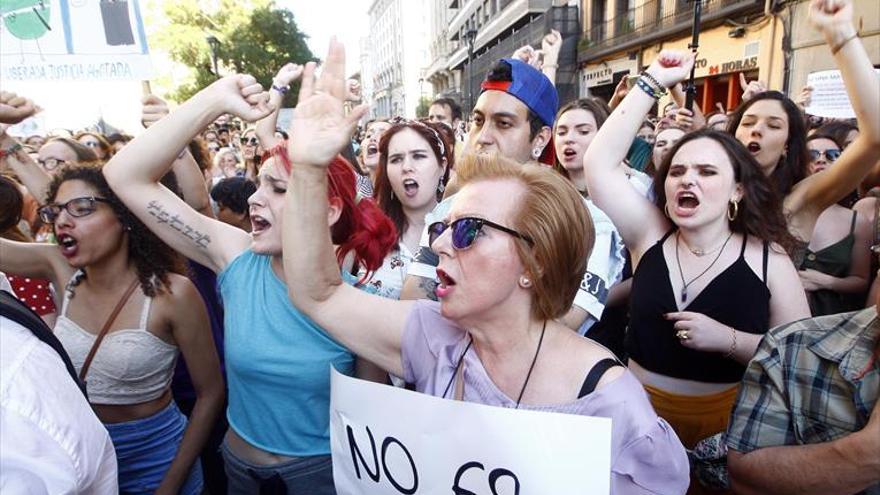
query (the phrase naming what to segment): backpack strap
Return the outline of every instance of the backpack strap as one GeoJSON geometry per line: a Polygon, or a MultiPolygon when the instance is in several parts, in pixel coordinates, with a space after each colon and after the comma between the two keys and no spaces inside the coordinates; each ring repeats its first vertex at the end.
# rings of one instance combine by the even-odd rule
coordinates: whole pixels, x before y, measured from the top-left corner
{"type": "Polygon", "coordinates": [[[28,307],[11,294],[5,291],[0,290],[0,316],[11,320],[28,329],[40,340],[57,352],[68,372],[78,387],[87,398],[86,388],[84,384],[77,376],[74,366],[59,340],[53,333],[42,319],[28,307]]]}

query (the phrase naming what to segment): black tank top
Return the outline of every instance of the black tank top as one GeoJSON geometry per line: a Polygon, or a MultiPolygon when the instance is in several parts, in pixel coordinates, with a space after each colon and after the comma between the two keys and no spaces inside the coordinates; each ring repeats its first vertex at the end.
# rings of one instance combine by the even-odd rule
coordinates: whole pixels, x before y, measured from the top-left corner
{"type": "MultiPolygon", "coordinates": [[[[665,376],[711,383],[729,383],[741,381],[745,366],[719,353],[698,351],[684,347],[675,335],[674,322],[664,318],[664,314],[678,311],[663,251],[663,243],[674,231],[670,231],[645,253],[633,276],[630,303],[630,322],[625,341],[627,354],[646,369],[665,376]]],[[[737,330],[754,334],[764,334],[768,331],[770,293],[766,283],[768,244],[764,242],[763,263],[763,282],[751,269],[743,256],[747,242],[745,235],[739,258],[710,282],[683,311],[698,312],[737,330]]]]}

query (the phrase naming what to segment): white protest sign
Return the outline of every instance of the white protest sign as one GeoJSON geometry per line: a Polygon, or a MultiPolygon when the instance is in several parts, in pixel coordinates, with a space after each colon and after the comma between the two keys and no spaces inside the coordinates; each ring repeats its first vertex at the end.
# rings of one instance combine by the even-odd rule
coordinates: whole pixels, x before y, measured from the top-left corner
{"type": "MultiPolygon", "coordinates": [[[[807,78],[807,85],[813,88],[810,103],[805,109],[806,114],[822,117],[844,119],[856,118],[854,113],[839,70],[829,70],[810,73],[807,78]]],[[[880,74],[880,70],[875,69],[876,74],[880,74]]]]}
{"type": "Polygon", "coordinates": [[[331,443],[334,481],[339,495],[369,494],[382,495],[493,495],[572,494],[608,495],[610,489],[611,419],[503,408],[443,399],[348,377],[332,370],[331,385],[331,443]]]}
{"type": "Polygon", "coordinates": [[[152,71],[146,38],[138,0],[3,0],[0,4],[0,78],[7,80],[144,80],[151,78],[152,71]]]}

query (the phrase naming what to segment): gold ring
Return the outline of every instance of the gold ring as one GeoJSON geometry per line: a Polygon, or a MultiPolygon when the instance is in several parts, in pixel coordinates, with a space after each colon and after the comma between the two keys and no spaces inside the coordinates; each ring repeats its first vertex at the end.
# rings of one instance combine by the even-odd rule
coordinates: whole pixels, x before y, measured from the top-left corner
{"type": "Polygon", "coordinates": [[[689,338],[688,331],[686,330],[680,330],[676,333],[676,337],[677,337],[682,340],[688,340],[689,338]]]}

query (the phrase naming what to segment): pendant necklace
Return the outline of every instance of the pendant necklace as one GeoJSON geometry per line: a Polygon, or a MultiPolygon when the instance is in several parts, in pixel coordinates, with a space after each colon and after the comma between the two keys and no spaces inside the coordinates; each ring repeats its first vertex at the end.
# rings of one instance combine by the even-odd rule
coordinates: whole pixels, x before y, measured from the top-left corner
{"type": "MultiPolygon", "coordinates": [[[[718,250],[718,253],[712,263],[698,275],[693,278],[689,281],[685,280],[679,255],[680,231],[676,231],[676,248],[675,252],[677,265],[683,286],[680,293],[681,303],[687,303],[687,290],[690,285],[710,270],[719,259],[725,248],[734,233],[732,231],[718,250]]],[[[694,253],[695,255],[700,256],[700,254],[694,253]]]]}
{"type": "MultiPolygon", "coordinates": [[[[519,406],[536,363],[538,355],[540,352],[546,329],[546,321],[545,319],[542,329],[536,351],[517,399],[516,402],[515,409],[518,409],[519,406]]],[[[441,397],[445,399],[462,365],[463,359],[473,343],[473,338],[470,337],[469,342],[460,356],[454,368],[453,373],[441,397]]]]}

